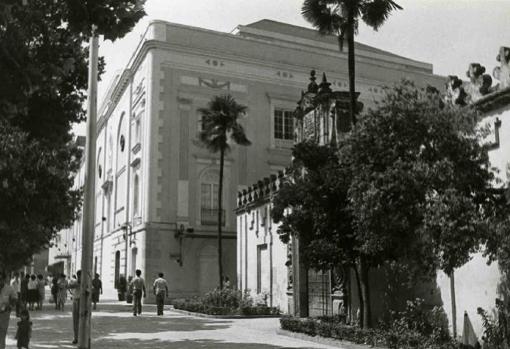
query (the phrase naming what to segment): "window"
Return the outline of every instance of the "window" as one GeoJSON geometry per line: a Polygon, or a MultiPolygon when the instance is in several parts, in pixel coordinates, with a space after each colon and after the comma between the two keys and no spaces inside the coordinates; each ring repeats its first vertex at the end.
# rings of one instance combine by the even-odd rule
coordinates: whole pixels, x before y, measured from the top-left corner
{"type": "Polygon", "coordinates": [[[289,140],[293,140],[294,136],[293,113],[292,111],[280,109],[275,109],[274,114],[274,138],[276,139],[289,140]]]}
{"type": "MultiPolygon", "coordinates": [[[[202,176],[201,183],[201,194],[200,198],[201,202],[201,223],[204,225],[213,225],[217,224],[218,220],[218,213],[219,177],[218,171],[208,171],[202,176]]],[[[222,225],[225,225],[225,211],[223,207],[222,212],[222,225]]]]}
{"type": "Polygon", "coordinates": [[[139,215],[139,176],[137,175],[136,174],[134,178],[133,191],[133,215],[134,217],[138,217],[139,215]]]}

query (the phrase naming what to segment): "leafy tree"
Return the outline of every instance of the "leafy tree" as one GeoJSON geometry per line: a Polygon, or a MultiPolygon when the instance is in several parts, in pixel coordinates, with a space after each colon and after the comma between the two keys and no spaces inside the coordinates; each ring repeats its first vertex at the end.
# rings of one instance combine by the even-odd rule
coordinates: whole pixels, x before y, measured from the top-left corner
{"type": "Polygon", "coordinates": [[[350,99],[350,111],[352,123],[356,123],[355,66],[355,46],[354,37],[357,32],[360,20],[364,22],[369,26],[376,30],[384,23],[393,10],[398,10],[402,9],[397,3],[391,0],[304,0],[302,8],[302,14],[306,20],[312,24],[322,35],[337,35],[340,51],[343,51],[343,45],[345,37],[347,35],[348,53],[348,67],[350,99]]]}
{"type": "MultiPolygon", "coordinates": [[[[418,90],[408,81],[388,93],[377,109],[369,111],[350,134],[340,141],[337,154],[336,164],[316,166],[311,162],[303,162],[304,171],[294,171],[275,201],[278,205],[274,218],[283,218],[279,232],[285,239],[287,234],[296,234],[307,243],[305,250],[312,267],[319,268],[348,260],[359,276],[364,326],[370,326],[371,317],[369,275],[370,269],[395,263],[409,266],[408,272],[418,275],[431,275],[439,268],[449,273],[469,260],[471,253],[478,251],[493,229],[489,223],[501,211],[502,197],[492,189],[494,176],[491,170],[486,149],[481,143],[484,131],[476,127],[477,116],[470,110],[460,110],[444,105],[438,96],[418,90]],[[284,208],[291,208],[291,214],[284,215],[284,208]],[[324,251],[328,251],[323,260],[318,259],[324,251]],[[299,226],[304,220],[308,225],[299,226]],[[309,195],[311,200],[302,199],[309,195]]],[[[306,158],[322,159],[322,150],[313,150],[306,158]]]]}
{"type": "Polygon", "coordinates": [[[91,24],[96,23],[98,27],[97,33],[113,40],[125,34],[144,13],[142,8],[143,2],[132,0],[83,1],[61,0],[7,0],[0,3],[0,76],[3,82],[0,88],[0,137],[3,143],[0,149],[0,182],[7,183],[2,188],[0,199],[0,241],[7,246],[18,246],[17,252],[3,255],[0,268],[10,269],[17,268],[33,255],[46,246],[57,231],[72,223],[79,205],[79,192],[71,190],[73,184],[72,177],[78,166],[80,154],[72,143],[71,124],[85,120],[85,114],[82,105],[86,98],[88,50],[82,43],[91,35],[91,24]],[[12,208],[17,208],[23,219],[13,213],[12,208]],[[11,174],[16,174],[16,178],[11,178],[11,174]],[[18,241],[27,242],[16,245],[18,241]]]}
{"type": "Polygon", "coordinates": [[[218,197],[218,255],[219,277],[219,288],[221,289],[223,285],[222,246],[222,221],[223,217],[222,200],[223,191],[224,159],[225,155],[230,149],[231,142],[245,146],[252,144],[246,136],[244,129],[237,120],[246,113],[247,107],[237,103],[231,95],[215,96],[208,104],[206,108],[198,109],[202,116],[202,130],[199,135],[200,142],[209,149],[213,153],[220,152],[220,167],[218,197]]]}

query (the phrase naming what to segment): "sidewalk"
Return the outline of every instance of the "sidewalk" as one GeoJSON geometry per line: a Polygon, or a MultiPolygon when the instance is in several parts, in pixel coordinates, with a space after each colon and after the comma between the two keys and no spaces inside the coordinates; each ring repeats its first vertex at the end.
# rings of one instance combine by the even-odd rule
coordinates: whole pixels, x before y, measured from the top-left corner
{"type": "MultiPolygon", "coordinates": [[[[156,310],[154,305],[144,305],[144,313],[138,317],[133,317],[130,305],[118,302],[98,303],[98,310],[93,312],[92,325],[92,348],[135,348],[140,349],[159,348],[182,349],[208,348],[223,349],[258,349],[295,348],[306,349],[310,348],[335,349],[340,347],[320,344],[277,334],[280,320],[273,318],[245,319],[218,319],[204,318],[181,314],[173,311],[169,307],[165,307],[165,314],[162,318],[155,315],[156,310]]],[[[33,334],[30,348],[76,348],[71,344],[72,338],[72,319],[70,310],[71,304],[66,305],[66,311],[62,312],[52,309],[53,305],[49,304],[41,311],[31,312],[31,318],[33,325],[33,334]]],[[[11,317],[7,343],[7,348],[16,348],[14,337],[17,319],[11,317]]]]}

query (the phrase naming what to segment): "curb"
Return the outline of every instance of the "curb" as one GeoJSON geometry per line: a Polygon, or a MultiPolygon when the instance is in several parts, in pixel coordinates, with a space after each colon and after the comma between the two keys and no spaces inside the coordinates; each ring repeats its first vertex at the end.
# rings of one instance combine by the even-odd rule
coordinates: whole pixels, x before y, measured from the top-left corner
{"type": "Polygon", "coordinates": [[[343,349],[365,349],[369,348],[376,349],[386,349],[388,348],[377,347],[368,345],[358,344],[352,342],[334,339],[325,337],[317,336],[312,336],[301,333],[284,330],[279,328],[275,330],[277,334],[289,337],[325,345],[336,346],[343,349]]]}
{"type": "Polygon", "coordinates": [[[279,318],[282,316],[280,315],[217,315],[205,314],[196,312],[192,312],[179,309],[173,307],[169,310],[186,315],[205,318],[228,319],[246,319],[269,318],[279,318]]]}

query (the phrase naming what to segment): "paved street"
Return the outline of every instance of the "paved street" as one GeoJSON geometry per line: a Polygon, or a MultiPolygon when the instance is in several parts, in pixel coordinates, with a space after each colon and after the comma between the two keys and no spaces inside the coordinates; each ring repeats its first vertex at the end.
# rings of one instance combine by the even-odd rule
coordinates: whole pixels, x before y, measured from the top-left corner
{"type": "MultiPolygon", "coordinates": [[[[92,348],[135,348],[139,349],[154,348],[215,348],[219,349],[240,348],[258,349],[283,348],[321,348],[325,349],[338,348],[292,338],[276,334],[278,326],[278,319],[215,319],[195,317],[181,314],[166,308],[164,317],[155,316],[155,306],[151,305],[144,306],[144,312],[141,317],[133,317],[129,306],[124,303],[111,302],[104,304],[100,304],[100,308],[93,313],[93,335],[92,348]]],[[[30,348],[73,348],[72,342],[72,327],[71,304],[67,304],[64,312],[53,310],[53,305],[47,304],[43,311],[32,312],[33,332],[30,348]]],[[[15,348],[14,336],[17,318],[11,317],[7,343],[7,348],[15,348]]]]}

